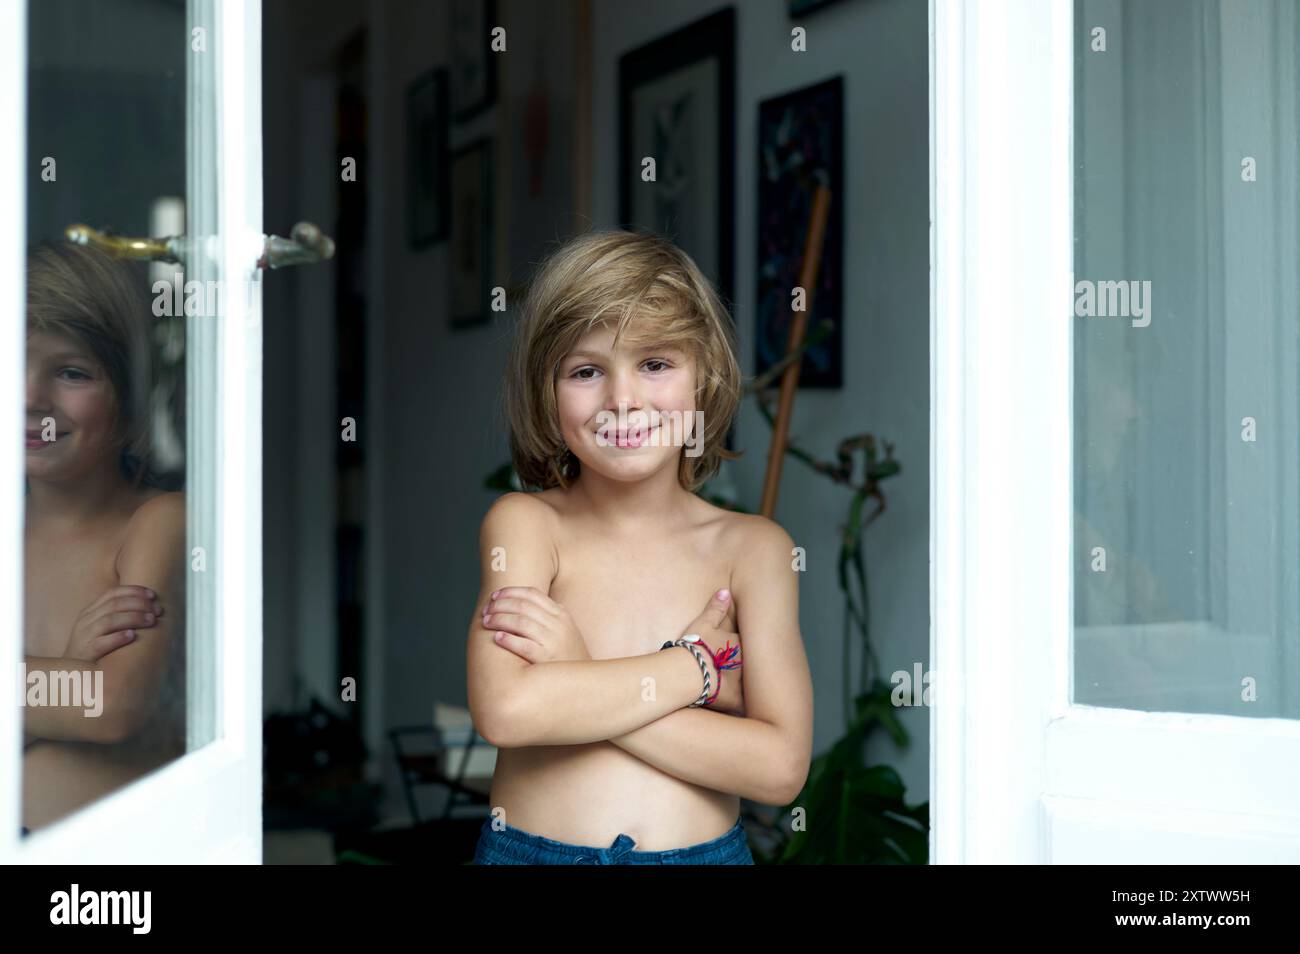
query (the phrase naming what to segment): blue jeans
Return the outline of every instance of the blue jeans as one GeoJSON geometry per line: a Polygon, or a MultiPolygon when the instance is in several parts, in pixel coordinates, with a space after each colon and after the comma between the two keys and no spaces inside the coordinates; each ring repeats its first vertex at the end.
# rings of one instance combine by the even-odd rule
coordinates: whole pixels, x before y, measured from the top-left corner
{"type": "Polygon", "coordinates": [[[484,821],[474,859],[474,865],[620,864],[629,865],[754,865],[740,819],[727,833],[712,840],[687,847],[658,851],[633,851],[634,841],[630,836],[620,833],[609,847],[602,848],[570,844],[541,836],[508,825],[498,832],[492,829],[493,818],[489,817],[484,821]]]}

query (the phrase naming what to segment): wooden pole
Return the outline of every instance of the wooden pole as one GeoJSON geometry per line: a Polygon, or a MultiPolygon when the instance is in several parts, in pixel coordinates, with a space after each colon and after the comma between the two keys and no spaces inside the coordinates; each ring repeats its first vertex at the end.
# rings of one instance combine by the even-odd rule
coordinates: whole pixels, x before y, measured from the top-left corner
{"type": "MultiPolygon", "coordinates": [[[[791,354],[801,346],[806,333],[808,317],[813,305],[813,296],[822,252],[831,194],[825,182],[818,186],[814,197],[799,282],[805,293],[804,310],[792,311],[786,354],[791,354]]],[[[771,519],[775,511],[793,406],[802,360],[791,363],[782,376],[778,409],[775,419],[761,502],[761,514],[771,519]]]]}

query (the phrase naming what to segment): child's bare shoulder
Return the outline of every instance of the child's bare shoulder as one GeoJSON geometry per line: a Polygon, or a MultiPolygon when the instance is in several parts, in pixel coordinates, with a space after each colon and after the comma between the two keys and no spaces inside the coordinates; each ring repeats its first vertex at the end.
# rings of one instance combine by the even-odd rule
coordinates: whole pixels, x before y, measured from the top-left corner
{"type": "Polygon", "coordinates": [[[483,519],[480,534],[484,546],[507,540],[526,541],[531,545],[553,549],[560,518],[555,501],[543,492],[508,492],[493,502],[483,519]]]}
{"type": "Polygon", "coordinates": [[[705,502],[721,529],[721,538],[726,550],[738,556],[777,551],[787,554],[793,545],[790,535],[777,523],[763,515],[727,510],[705,502]]]}
{"type": "Polygon", "coordinates": [[[182,492],[161,492],[148,497],[139,502],[127,523],[115,563],[120,576],[124,567],[137,568],[141,566],[166,565],[183,556],[186,530],[186,499],[182,492]]]}
{"type": "Polygon", "coordinates": [[[480,544],[481,558],[485,561],[492,559],[499,548],[507,548],[517,555],[512,564],[517,567],[531,567],[540,572],[549,572],[553,579],[558,563],[556,540],[556,515],[547,501],[542,499],[543,493],[509,492],[495,500],[482,520],[480,531],[480,544]]]}
{"type": "Polygon", "coordinates": [[[162,536],[169,536],[179,529],[183,531],[186,519],[186,503],[184,494],[180,492],[162,492],[145,498],[135,509],[128,523],[127,538],[142,535],[147,537],[162,536]]]}
{"type": "Polygon", "coordinates": [[[550,526],[557,514],[557,503],[547,496],[551,491],[533,492],[521,492],[513,491],[504,494],[495,500],[488,510],[483,521],[484,526],[502,526],[522,522],[531,527],[550,526]]]}

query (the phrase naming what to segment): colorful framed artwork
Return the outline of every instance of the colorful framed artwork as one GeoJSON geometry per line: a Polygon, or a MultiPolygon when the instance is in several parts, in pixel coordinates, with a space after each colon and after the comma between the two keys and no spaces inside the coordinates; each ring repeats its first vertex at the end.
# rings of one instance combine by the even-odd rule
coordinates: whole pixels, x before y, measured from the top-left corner
{"type": "Polygon", "coordinates": [[[793,290],[798,285],[815,189],[821,180],[831,188],[831,205],[808,324],[809,334],[826,319],[835,327],[830,336],[805,351],[799,378],[800,388],[839,388],[842,384],[843,209],[844,205],[843,146],[843,77],[837,77],[760,103],[757,134],[758,162],[755,373],[759,375],[786,355],[793,290]]]}

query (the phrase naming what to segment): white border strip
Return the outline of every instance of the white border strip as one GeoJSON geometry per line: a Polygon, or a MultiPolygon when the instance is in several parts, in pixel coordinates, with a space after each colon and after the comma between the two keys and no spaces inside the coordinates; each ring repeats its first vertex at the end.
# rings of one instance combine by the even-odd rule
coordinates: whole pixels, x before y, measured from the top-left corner
{"type": "MultiPolygon", "coordinates": [[[[931,286],[930,545],[931,669],[957,680],[965,669],[964,643],[948,636],[965,631],[962,562],[965,510],[962,481],[943,476],[964,454],[965,419],[963,413],[961,370],[964,350],[962,308],[965,260],[961,243],[965,230],[964,192],[962,188],[964,99],[963,62],[964,4],[945,0],[930,0],[930,229],[931,286]]],[[[966,719],[962,697],[945,693],[946,679],[935,682],[930,724],[930,858],[932,863],[959,863],[966,855],[962,797],[966,787],[966,719]]]]}
{"type": "Polygon", "coordinates": [[[0,316],[0,382],[10,390],[0,393],[0,656],[10,661],[0,669],[0,780],[0,820],[0,859],[8,859],[18,851],[20,843],[22,719],[15,677],[23,660],[23,519],[25,468],[24,452],[18,438],[24,429],[25,405],[25,328],[26,188],[31,174],[26,153],[27,43],[26,3],[0,3],[0,125],[5,131],[9,159],[3,166],[14,171],[0,178],[0,208],[11,209],[0,229],[0,316]]]}

